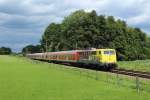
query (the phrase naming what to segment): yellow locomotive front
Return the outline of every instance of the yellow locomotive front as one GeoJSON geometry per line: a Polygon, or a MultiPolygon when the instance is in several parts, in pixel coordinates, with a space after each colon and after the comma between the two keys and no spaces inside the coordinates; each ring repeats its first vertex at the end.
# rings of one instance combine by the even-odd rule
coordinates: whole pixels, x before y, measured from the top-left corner
{"type": "Polygon", "coordinates": [[[93,50],[92,53],[89,58],[92,62],[99,63],[101,65],[108,67],[112,67],[112,68],[116,67],[117,63],[116,65],[117,60],[116,57],[116,53],[114,49],[95,49],[97,50],[93,50]]]}
{"type": "Polygon", "coordinates": [[[116,53],[114,49],[102,49],[98,52],[101,52],[101,55],[99,55],[101,58],[100,62],[105,63],[116,63],[117,62],[116,57],[116,53]]]}

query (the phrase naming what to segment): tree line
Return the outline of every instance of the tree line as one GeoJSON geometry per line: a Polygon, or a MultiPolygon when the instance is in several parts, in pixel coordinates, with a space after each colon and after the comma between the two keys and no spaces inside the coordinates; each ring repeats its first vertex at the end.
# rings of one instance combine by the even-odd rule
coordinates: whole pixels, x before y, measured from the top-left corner
{"type": "MultiPolygon", "coordinates": [[[[112,48],[116,49],[117,53],[117,56],[118,60],[129,60],[142,59],[146,59],[150,58],[150,37],[149,37],[139,28],[137,28],[129,27],[124,20],[116,19],[112,16],[98,15],[95,10],[94,10],[90,12],[86,12],[83,10],[79,10],[72,13],[68,16],[64,18],[64,20],[60,23],[52,23],[46,28],[44,33],[40,41],[41,44],[38,52],[55,51],[69,50],[80,49],[101,48],[112,48]]],[[[25,47],[23,50],[25,53],[25,49],[29,47],[25,47]]]]}
{"type": "MultiPolygon", "coordinates": [[[[38,53],[42,52],[43,49],[42,49],[41,45],[29,45],[25,47],[22,49],[22,54],[25,55],[27,53],[38,53]]],[[[43,52],[44,52],[44,51],[43,50],[43,52]]]]}
{"type": "Polygon", "coordinates": [[[12,53],[11,49],[6,47],[1,47],[0,50],[0,55],[8,55],[12,53]]]}

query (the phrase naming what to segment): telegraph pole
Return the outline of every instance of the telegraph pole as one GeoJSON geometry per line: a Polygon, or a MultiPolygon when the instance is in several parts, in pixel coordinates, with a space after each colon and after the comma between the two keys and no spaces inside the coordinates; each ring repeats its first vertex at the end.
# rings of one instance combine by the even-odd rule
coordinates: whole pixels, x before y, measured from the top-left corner
{"type": "Polygon", "coordinates": [[[48,49],[47,40],[46,41],[46,54],[45,58],[47,59],[47,53],[48,49]]]}
{"type": "Polygon", "coordinates": [[[77,41],[76,44],[76,51],[78,47],[77,41]]]}
{"type": "Polygon", "coordinates": [[[47,45],[47,39],[46,41],[46,53],[48,48],[47,45]]]}

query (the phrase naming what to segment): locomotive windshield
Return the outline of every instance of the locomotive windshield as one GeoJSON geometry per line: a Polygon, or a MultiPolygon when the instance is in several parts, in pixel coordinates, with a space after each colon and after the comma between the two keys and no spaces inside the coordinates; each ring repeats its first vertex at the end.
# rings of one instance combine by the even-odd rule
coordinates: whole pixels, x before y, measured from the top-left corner
{"type": "Polygon", "coordinates": [[[116,53],[112,50],[106,50],[108,51],[104,51],[104,54],[112,55],[116,53]]]}

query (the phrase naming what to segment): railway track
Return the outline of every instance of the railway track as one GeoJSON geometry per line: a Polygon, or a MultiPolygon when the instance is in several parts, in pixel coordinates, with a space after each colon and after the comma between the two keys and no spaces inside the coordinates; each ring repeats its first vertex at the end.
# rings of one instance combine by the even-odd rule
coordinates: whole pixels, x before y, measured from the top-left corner
{"type": "Polygon", "coordinates": [[[119,74],[126,75],[130,76],[143,78],[150,79],[150,73],[148,72],[137,71],[124,69],[116,69],[118,68],[109,70],[108,71],[99,69],[99,68],[94,67],[96,66],[92,67],[94,66],[89,67],[85,66],[81,66],[77,65],[78,66],[73,65],[63,64],[64,65],[77,67],[82,68],[93,70],[102,71],[114,73],[119,74]]]}
{"type": "Polygon", "coordinates": [[[97,68],[99,67],[92,66],[88,66],[88,67],[84,65],[80,65],[65,63],[58,63],[54,62],[52,63],[64,65],[72,67],[76,67],[86,69],[100,71],[114,73],[119,74],[126,75],[130,76],[143,78],[150,79],[150,72],[135,71],[134,70],[120,69],[118,68],[117,70],[117,68],[109,70],[104,70],[97,68]]]}
{"type": "Polygon", "coordinates": [[[150,79],[150,73],[148,72],[135,71],[131,70],[121,69],[113,69],[109,72],[120,74],[127,75],[131,76],[144,78],[149,79],[150,79]]]}
{"type": "Polygon", "coordinates": [[[119,74],[126,75],[130,76],[143,78],[150,79],[150,72],[134,71],[134,70],[121,69],[117,68],[109,70],[105,71],[107,70],[98,69],[100,68],[93,66],[87,66],[89,67],[81,65],[77,65],[65,63],[57,63],[59,64],[66,65],[72,67],[70,66],[75,67],[87,69],[101,71],[114,73],[119,74]]]}

